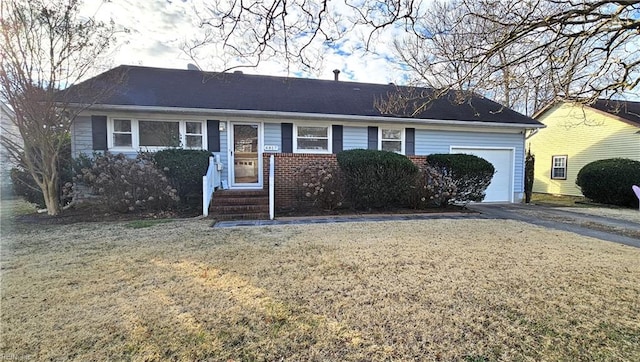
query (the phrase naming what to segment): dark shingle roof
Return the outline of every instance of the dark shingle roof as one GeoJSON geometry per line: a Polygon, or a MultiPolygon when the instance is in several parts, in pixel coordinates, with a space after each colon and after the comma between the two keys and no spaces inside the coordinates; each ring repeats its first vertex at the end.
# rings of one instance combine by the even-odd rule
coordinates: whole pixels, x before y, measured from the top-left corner
{"type": "Polygon", "coordinates": [[[591,105],[591,107],[619,117],[632,123],[636,125],[640,126],[640,102],[599,99],[591,105]]]}
{"type": "MultiPolygon", "coordinates": [[[[383,114],[374,105],[375,100],[385,99],[389,94],[410,93],[409,88],[389,85],[337,81],[252,75],[237,73],[213,73],[190,70],[165,69],[134,66],[120,66],[67,90],[73,94],[82,94],[89,84],[109,79],[109,72],[126,71],[125,81],[106,99],[98,103],[110,105],[162,107],[285,112],[355,116],[382,116],[407,118],[489,122],[540,126],[539,122],[485,98],[475,95],[462,104],[454,101],[452,95],[441,97],[431,102],[425,110],[415,116],[383,114]]],[[[74,101],[82,104],[82,97],[75,96],[74,101]]],[[[431,94],[434,90],[420,89],[425,94],[431,94]]]]}

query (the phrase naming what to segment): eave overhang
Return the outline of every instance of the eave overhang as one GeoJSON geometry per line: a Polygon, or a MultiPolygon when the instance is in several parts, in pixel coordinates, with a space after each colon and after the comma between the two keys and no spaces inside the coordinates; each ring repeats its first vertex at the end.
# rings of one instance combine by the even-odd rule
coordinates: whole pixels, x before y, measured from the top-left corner
{"type": "MultiPolygon", "coordinates": [[[[487,122],[472,120],[454,120],[410,118],[387,116],[370,116],[291,112],[252,110],[220,109],[190,108],[146,106],[116,105],[95,104],[88,109],[95,111],[139,113],[176,114],[214,117],[253,117],[262,119],[328,121],[334,121],[360,123],[372,122],[387,123],[400,123],[416,125],[451,126],[460,126],[486,128],[535,129],[547,127],[542,124],[508,123],[487,122]]],[[[86,105],[77,104],[73,106],[86,108],[86,105]]]]}

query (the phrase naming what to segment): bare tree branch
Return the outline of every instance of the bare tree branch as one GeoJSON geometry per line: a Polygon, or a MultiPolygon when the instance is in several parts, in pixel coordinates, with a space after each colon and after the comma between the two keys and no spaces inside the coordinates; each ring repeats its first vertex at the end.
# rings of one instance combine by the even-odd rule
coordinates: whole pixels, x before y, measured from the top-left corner
{"type": "Polygon", "coordinates": [[[493,97],[509,106],[530,114],[554,97],[572,97],[591,102],[600,97],[612,97],[636,89],[640,83],[640,47],[637,41],[640,28],[640,1],[562,0],[458,0],[427,2],[416,0],[347,0],[332,2],[325,0],[225,0],[197,9],[205,35],[186,45],[185,50],[195,61],[200,56],[199,51],[211,47],[228,56],[224,58],[227,69],[245,65],[256,66],[263,60],[278,57],[289,67],[293,65],[310,68],[320,64],[318,50],[328,44],[334,44],[348,34],[362,34],[361,49],[371,50],[377,40],[377,35],[386,30],[402,31],[395,44],[401,62],[413,72],[415,84],[476,92],[493,97]]]}

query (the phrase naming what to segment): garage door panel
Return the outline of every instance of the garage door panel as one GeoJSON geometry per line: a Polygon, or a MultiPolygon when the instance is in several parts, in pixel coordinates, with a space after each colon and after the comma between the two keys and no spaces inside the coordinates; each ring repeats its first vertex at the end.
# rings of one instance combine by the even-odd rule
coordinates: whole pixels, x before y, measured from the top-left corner
{"type": "Polygon", "coordinates": [[[486,191],[486,196],[483,202],[511,202],[513,194],[513,172],[514,166],[513,153],[513,149],[489,149],[479,148],[451,147],[451,153],[462,153],[474,155],[482,158],[493,164],[496,171],[489,186],[486,191]]]}

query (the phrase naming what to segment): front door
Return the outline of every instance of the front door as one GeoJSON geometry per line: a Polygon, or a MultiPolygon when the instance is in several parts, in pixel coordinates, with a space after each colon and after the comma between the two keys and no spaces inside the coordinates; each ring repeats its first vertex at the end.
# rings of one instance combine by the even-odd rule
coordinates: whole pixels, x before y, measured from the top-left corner
{"type": "Polygon", "coordinates": [[[231,133],[230,131],[232,149],[230,151],[230,165],[233,165],[230,169],[231,186],[238,188],[257,188],[262,186],[262,160],[260,136],[260,124],[256,123],[231,123],[231,133]]]}

